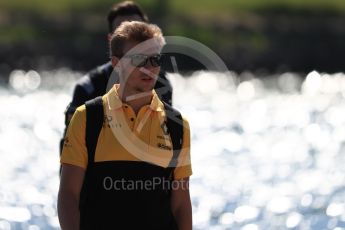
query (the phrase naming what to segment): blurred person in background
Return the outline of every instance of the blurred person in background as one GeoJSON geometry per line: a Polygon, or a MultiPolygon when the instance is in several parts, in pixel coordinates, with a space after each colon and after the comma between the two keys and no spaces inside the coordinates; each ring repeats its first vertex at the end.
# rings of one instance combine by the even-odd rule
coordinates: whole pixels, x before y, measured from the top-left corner
{"type": "Polygon", "coordinates": [[[141,22],[133,21],[123,23],[116,29],[111,38],[110,43],[111,62],[119,77],[119,84],[114,84],[110,91],[102,97],[98,97],[77,108],[72,118],[68,128],[61,158],[62,169],[58,200],[58,213],[62,230],[77,229],[119,229],[134,230],[139,229],[162,230],[192,230],[192,210],[189,192],[189,178],[192,174],[190,155],[190,135],[188,121],[176,110],[159,99],[154,89],[160,70],[160,56],[165,40],[158,26],[141,22]],[[85,141],[85,136],[95,132],[100,129],[98,137],[93,138],[95,145],[90,149],[90,142],[85,141]],[[100,124],[99,128],[88,129],[96,123],[100,124]],[[98,112],[90,117],[90,110],[94,112],[96,107],[98,112]]]}
{"type": "MultiPolygon", "coordinates": [[[[113,71],[113,68],[110,61],[92,70],[83,77],[79,79],[74,89],[72,100],[67,107],[65,114],[65,128],[63,136],[60,142],[60,155],[63,147],[64,137],[66,133],[68,125],[77,107],[89,100],[105,94],[108,82],[113,71]]],[[[107,16],[108,26],[108,40],[110,39],[111,35],[120,24],[125,21],[139,21],[148,22],[148,17],[137,4],[131,1],[124,1],[112,6],[107,16]]],[[[159,98],[170,105],[172,105],[172,87],[170,82],[166,77],[166,72],[160,71],[159,78],[156,83],[155,88],[159,98]]],[[[119,79],[115,76],[114,83],[118,83],[119,79]]]]}

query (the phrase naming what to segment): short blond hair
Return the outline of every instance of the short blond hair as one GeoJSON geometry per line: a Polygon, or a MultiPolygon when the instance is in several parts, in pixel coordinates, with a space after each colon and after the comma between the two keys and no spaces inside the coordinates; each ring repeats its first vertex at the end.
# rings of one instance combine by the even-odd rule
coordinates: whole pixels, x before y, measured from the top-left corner
{"type": "Polygon", "coordinates": [[[110,56],[115,56],[120,58],[124,55],[123,50],[126,42],[135,42],[139,43],[151,39],[156,39],[161,46],[165,45],[165,40],[163,36],[160,28],[156,25],[143,22],[135,21],[126,21],[121,24],[114,32],[111,37],[110,42],[110,56]]]}

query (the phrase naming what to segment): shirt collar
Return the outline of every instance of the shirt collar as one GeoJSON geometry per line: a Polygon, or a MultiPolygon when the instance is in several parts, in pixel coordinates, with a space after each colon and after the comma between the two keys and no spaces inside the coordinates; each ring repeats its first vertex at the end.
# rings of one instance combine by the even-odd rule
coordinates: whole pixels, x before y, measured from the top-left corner
{"type": "MultiPolygon", "coordinates": [[[[115,84],[107,94],[107,98],[109,110],[115,110],[122,107],[124,105],[119,97],[117,90],[119,86],[118,84],[115,84]]],[[[164,111],[164,105],[159,98],[154,89],[153,91],[153,97],[150,105],[149,106],[150,109],[157,112],[164,111]]]]}
{"type": "Polygon", "coordinates": [[[115,110],[122,107],[123,104],[118,95],[117,89],[118,87],[119,86],[115,84],[107,94],[107,98],[109,110],[115,110]]]}
{"type": "Polygon", "coordinates": [[[150,107],[153,111],[158,111],[156,112],[163,111],[164,111],[164,105],[159,98],[156,92],[155,91],[154,89],[153,91],[153,97],[151,102],[150,107]]]}

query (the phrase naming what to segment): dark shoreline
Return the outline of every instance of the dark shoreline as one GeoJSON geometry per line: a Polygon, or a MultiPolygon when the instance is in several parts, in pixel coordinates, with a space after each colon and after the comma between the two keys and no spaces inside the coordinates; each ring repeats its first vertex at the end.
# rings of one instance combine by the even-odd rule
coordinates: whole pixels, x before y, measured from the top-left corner
{"type": "MultiPolygon", "coordinates": [[[[244,17],[240,17],[226,23],[209,20],[205,23],[194,21],[190,18],[164,18],[164,24],[168,26],[162,29],[167,31],[166,35],[175,35],[188,37],[203,43],[215,52],[225,63],[229,70],[239,73],[246,71],[262,74],[270,74],[288,72],[308,73],[313,70],[330,73],[344,72],[343,54],[345,53],[345,15],[330,11],[288,10],[275,8],[258,11],[244,17]],[[169,28],[169,20],[185,26],[185,33],[174,33],[173,29],[169,28]],[[207,40],[200,35],[208,36],[207,40]],[[201,31],[197,33],[192,30],[201,31]]],[[[106,29],[101,19],[95,20],[92,26],[85,27],[85,19],[90,18],[85,15],[77,15],[73,18],[66,19],[62,21],[44,18],[37,15],[26,15],[25,20],[30,29],[29,35],[19,31],[17,40],[9,42],[0,42],[0,77],[4,77],[14,69],[28,70],[33,69],[40,70],[66,67],[76,71],[81,71],[85,72],[108,61],[108,51],[106,37],[106,29]]],[[[179,71],[194,71],[202,68],[198,63],[192,62],[188,64],[188,60],[181,59],[182,66],[179,71]]]]}

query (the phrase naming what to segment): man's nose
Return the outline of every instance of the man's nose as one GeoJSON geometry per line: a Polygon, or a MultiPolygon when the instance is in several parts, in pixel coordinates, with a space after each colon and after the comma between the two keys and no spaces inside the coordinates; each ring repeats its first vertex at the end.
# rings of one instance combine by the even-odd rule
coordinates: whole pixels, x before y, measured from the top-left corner
{"type": "Polygon", "coordinates": [[[148,68],[144,67],[141,67],[139,70],[143,73],[153,78],[157,78],[158,76],[157,72],[156,71],[152,71],[153,68],[156,70],[156,69],[160,67],[153,67],[148,68]]]}
{"type": "Polygon", "coordinates": [[[157,66],[153,66],[152,64],[152,60],[150,59],[148,59],[144,67],[147,68],[151,68],[149,69],[153,68],[157,68],[157,66]]]}

